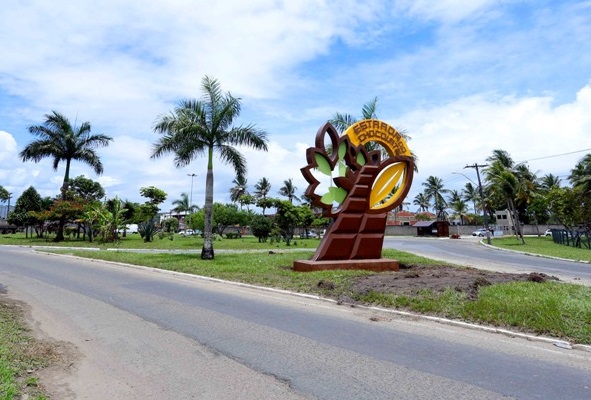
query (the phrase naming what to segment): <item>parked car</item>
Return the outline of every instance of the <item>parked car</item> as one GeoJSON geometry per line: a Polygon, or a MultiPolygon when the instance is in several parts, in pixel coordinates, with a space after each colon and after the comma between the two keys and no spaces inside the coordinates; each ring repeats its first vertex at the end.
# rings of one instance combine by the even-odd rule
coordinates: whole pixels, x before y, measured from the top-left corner
{"type": "Polygon", "coordinates": [[[138,232],[138,224],[128,224],[130,225],[126,225],[118,230],[118,233],[122,234],[124,231],[128,234],[137,234],[138,232]]]}
{"type": "Polygon", "coordinates": [[[481,228],[477,230],[473,232],[472,231],[472,236],[476,236],[481,237],[487,236],[486,235],[487,230],[485,228],[481,228]]]}
{"type": "Polygon", "coordinates": [[[306,232],[300,234],[300,238],[318,238],[318,235],[313,231],[308,230],[306,236],[306,232]]]}
{"type": "Polygon", "coordinates": [[[545,232],[545,236],[552,236],[552,229],[547,229],[545,232]]]}
{"type": "Polygon", "coordinates": [[[191,236],[196,234],[194,230],[190,229],[186,229],[186,230],[181,231],[178,233],[182,236],[191,236]]]}

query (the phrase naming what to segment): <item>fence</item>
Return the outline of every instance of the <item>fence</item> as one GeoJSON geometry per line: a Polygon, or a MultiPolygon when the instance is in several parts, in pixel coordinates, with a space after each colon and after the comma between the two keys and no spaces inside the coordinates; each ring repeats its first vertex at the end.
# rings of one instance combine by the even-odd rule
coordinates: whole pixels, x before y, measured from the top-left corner
{"type": "Polygon", "coordinates": [[[564,229],[551,229],[553,241],[556,243],[573,247],[591,249],[591,239],[588,233],[584,231],[580,231],[576,230],[571,231],[564,229]]]}

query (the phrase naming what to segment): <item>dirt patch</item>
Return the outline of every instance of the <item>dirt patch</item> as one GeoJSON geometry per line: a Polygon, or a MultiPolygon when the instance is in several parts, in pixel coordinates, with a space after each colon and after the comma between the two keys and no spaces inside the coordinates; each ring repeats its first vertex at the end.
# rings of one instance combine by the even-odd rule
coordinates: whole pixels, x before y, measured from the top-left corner
{"type": "Polygon", "coordinates": [[[400,271],[358,277],[351,287],[352,292],[366,293],[372,290],[381,293],[404,295],[414,295],[425,289],[435,292],[442,292],[450,288],[465,293],[471,299],[476,299],[478,295],[478,288],[494,284],[521,281],[543,282],[547,280],[558,280],[558,278],[541,273],[521,274],[504,273],[470,268],[461,268],[442,265],[431,265],[427,266],[413,265],[401,265],[400,271]]]}

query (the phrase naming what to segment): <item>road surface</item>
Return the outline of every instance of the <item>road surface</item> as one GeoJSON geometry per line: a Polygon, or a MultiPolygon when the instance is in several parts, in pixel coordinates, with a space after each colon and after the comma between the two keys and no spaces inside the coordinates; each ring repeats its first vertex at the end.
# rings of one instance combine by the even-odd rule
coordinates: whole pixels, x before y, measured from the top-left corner
{"type": "Polygon", "coordinates": [[[71,374],[59,377],[52,387],[58,399],[294,399],[307,398],[330,399],[587,399],[591,398],[591,353],[560,348],[550,343],[531,341],[392,315],[386,312],[341,306],[320,300],[152,270],[36,253],[29,249],[0,247],[0,283],[7,287],[8,295],[29,304],[38,328],[44,335],[73,343],[83,355],[77,362],[71,374]]]}
{"type": "Polygon", "coordinates": [[[451,262],[461,265],[504,272],[525,273],[540,272],[555,276],[566,282],[591,285],[591,267],[590,263],[584,263],[533,256],[511,251],[505,251],[489,246],[481,245],[482,238],[464,237],[460,239],[403,237],[387,236],[384,242],[384,248],[392,248],[413,253],[434,259],[451,262]]]}

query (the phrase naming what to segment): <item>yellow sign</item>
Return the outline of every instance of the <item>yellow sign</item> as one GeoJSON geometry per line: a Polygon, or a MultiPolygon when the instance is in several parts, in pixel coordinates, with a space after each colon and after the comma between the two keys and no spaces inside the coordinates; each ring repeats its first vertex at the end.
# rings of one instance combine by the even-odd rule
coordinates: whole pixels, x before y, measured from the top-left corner
{"type": "MultiPolygon", "coordinates": [[[[369,201],[369,211],[378,212],[391,209],[401,202],[409,191],[412,179],[406,179],[412,177],[412,168],[410,171],[408,163],[402,162],[393,162],[393,159],[387,159],[380,173],[375,179],[371,189],[369,201]]],[[[353,145],[357,146],[366,144],[370,142],[375,142],[383,146],[383,147],[390,157],[401,156],[406,156],[411,157],[411,153],[402,135],[394,128],[382,121],[372,119],[360,121],[352,125],[345,131],[344,135],[348,136],[353,145]]]]}
{"type": "Polygon", "coordinates": [[[382,121],[371,119],[360,121],[352,125],[344,132],[355,146],[364,145],[369,142],[376,142],[382,145],[386,150],[390,156],[401,155],[405,155],[410,156],[411,154],[402,135],[393,127],[382,121]]]}

